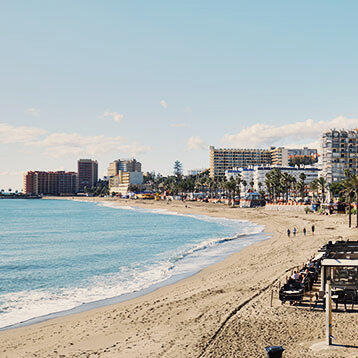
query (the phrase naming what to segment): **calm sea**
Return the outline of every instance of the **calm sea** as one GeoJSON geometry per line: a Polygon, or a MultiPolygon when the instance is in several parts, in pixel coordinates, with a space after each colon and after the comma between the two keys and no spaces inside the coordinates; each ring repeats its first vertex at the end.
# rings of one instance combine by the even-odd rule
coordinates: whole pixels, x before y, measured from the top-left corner
{"type": "Polygon", "coordinates": [[[60,200],[7,200],[0,200],[0,328],[12,325],[55,312],[64,311],[88,303],[128,294],[145,289],[174,277],[182,278],[197,272],[204,267],[216,262],[252,243],[264,239],[263,228],[249,222],[190,215],[185,216],[158,210],[148,211],[131,207],[116,207],[110,203],[95,203],[60,200]]]}

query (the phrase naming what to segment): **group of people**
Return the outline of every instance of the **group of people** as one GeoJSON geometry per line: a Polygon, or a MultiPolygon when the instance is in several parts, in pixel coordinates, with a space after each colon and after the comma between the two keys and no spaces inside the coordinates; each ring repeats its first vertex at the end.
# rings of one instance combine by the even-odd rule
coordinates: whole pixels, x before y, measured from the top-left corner
{"type": "MultiPolygon", "coordinates": [[[[298,231],[295,226],[292,230],[292,233],[294,237],[295,237],[298,231]]],[[[315,229],[315,225],[312,225],[311,230],[312,231],[312,235],[314,235],[315,229]]],[[[306,228],[304,227],[302,231],[304,235],[305,237],[307,233],[307,232],[306,228]]],[[[291,235],[291,230],[289,229],[287,229],[287,236],[290,237],[291,235]]]]}
{"type": "Polygon", "coordinates": [[[287,282],[292,284],[293,283],[298,283],[303,285],[305,291],[311,291],[314,281],[316,281],[318,275],[319,269],[319,262],[314,260],[312,257],[299,271],[294,271],[292,275],[289,278],[287,282]]]}

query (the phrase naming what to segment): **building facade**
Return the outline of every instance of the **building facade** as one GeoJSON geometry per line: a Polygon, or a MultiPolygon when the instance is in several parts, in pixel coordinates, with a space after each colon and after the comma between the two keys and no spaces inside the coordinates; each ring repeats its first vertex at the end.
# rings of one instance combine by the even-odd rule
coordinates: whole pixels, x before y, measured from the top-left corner
{"type": "Polygon", "coordinates": [[[192,175],[194,176],[206,171],[208,169],[206,168],[200,168],[198,169],[190,169],[187,171],[187,175],[192,175]]]}
{"type": "Polygon", "coordinates": [[[77,173],[73,172],[69,172],[59,171],[55,172],[33,171],[29,171],[24,174],[23,181],[24,186],[23,190],[25,194],[30,195],[54,195],[73,194],[77,193],[78,187],[78,178],[77,173]]]}
{"type": "Polygon", "coordinates": [[[78,191],[80,192],[84,192],[85,188],[90,188],[94,186],[98,181],[98,163],[96,160],[86,159],[79,159],[77,165],[78,163],[78,191]]]}
{"type": "Polygon", "coordinates": [[[253,166],[262,165],[271,165],[271,151],[262,149],[242,149],[220,148],[216,148],[210,145],[210,175],[212,178],[217,177],[225,177],[225,170],[230,170],[236,168],[253,166]]]}
{"type": "Polygon", "coordinates": [[[271,154],[271,164],[275,166],[288,166],[289,164],[289,158],[288,149],[283,147],[279,147],[275,148],[276,147],[272,147],[270,148],[271,154]]]}
{"type": "Polygon", "coordinates": [[[227,170],[225,174],[227,180],[229,180],[232,176],[235,180],[239,174],[241,179],[241,180],[246,182],[247,185],[245,187],[241,182],[241,190],[244,191],[250,188],[250,183],[253,182],[254,184],[253,189],[257,191],[261,189],[264,190],[266,189],[265,179],[266,181],[266,174],[274,169],[278,169],[281,173],[285,173],[289,174],[299,181],[299,177],[302,172],[306,177],[305,184],[308,184],[319,177],[320,169],[316,167],[310,167],[300,168],[296,167],[262,166],[256,166],[252,168],[239,168],[231,170],[227,170]]]}
{"type": "Polygon", "coordinates": [[[310,157],[316,160],[317,158],[318,152],[317,154],[317,149],[313,149],[305,147],[304,148],[296,149],[292,149],[281,147],[272,147],[270,148],[271,154],[271,164],[274,166],[280,166],[285,167],[289,166],[290,162],[290,160],[296,157],[310,157]]]}
{"type": "Polygon", "coordinates": [[[108,177],[118,175],[119,171],[130,172],[141,172],[142,170],[142,164],[135,159],[127,160],[119,160],[112,161],[109,165],[107,172],[108,177]]]}
{"type": "Polygon", "coordinates": [[[143,185],[143,174],[141,170],[141,163],[133,159],[131,160],[117,160],[110,163],[108,169],[108,173],[109,189],[110,193],[115,193],[124,195],[127,194],[130,185],[143,185]]]}
{"type": "Polygon", "coordinates": [[[334,129],[324,132],[322,135],[322,175],[329,183],[339,181],[345,178],[345,171],[348,170],[354,174],[358,174],[358,129],[350,130],[338,130],[334,129]]]}

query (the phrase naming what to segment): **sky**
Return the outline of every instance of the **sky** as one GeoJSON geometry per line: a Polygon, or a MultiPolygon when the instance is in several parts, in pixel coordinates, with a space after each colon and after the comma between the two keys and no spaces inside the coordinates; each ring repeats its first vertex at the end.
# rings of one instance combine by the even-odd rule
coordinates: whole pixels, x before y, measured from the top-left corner
{"type": "Polygon", "coordinates": [[[198,1],[119,1],[50,1],[0,1],[0,188],[22,189],[22,173],[27,170],[76,170],[78,158],[98,159],[100,176],[104,175],[109,162],[116,159],[133,157],[142,162],[143,170],[170,174],[175,160],[181,160],[184,170],[209,167],[209,145],[220,147],[250,147],[318,145],[320,134],[325,128],[358,128],[358,28],[356,24],[358,2],[354,1],[198,1]]]}

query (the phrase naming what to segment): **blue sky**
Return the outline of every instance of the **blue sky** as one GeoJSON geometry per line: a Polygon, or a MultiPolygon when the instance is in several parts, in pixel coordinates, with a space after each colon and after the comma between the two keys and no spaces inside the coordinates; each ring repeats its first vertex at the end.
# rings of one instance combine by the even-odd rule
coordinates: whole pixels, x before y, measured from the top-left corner
{"type": "Polygon", "coordinates": [[[2,1],[0,5],[1,86],[0,111],[0,187],[22,188],[21,172],[27,170],[75,170],[78,157],[91,157],[99,160],[100,173],[104,174],[108,162],[117,158],[134,156],[143,163],[143,169],[169,173],[176,158],[182,160],[185,169],[208,167],[208,145],[222,146],[263,147],[270,145],[299,145],[317,143],[320,130],[334,126],[351,127],[358,126],[357,104],[358,64],[356,15],[358,11],[358,3],[354,1],[305,1],[297,2],[275,1],[62,1],[2,1]]]}

